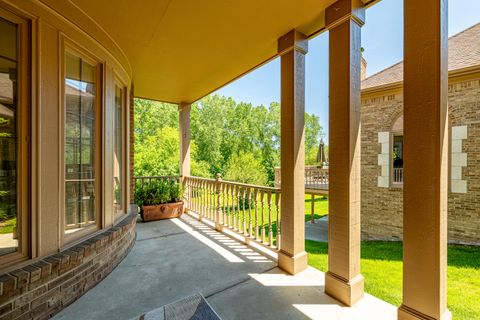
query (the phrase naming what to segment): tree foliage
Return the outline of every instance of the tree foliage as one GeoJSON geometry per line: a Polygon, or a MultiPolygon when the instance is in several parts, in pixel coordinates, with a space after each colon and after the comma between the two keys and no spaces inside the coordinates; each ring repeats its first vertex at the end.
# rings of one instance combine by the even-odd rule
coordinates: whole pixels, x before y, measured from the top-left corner
{"type": "MultiPolygon", "coordinates": [[[[242,102],[237,104],[232,98],[216,95],[210,95],[192,105],[191,116],[191,167],[192,175],[207,177],[213,177],[220,172],[226,179],[249,183],[272,185],[274,180],[274,168],[280,165],[280,104],[274,101],[267,107],[262,105],[258,106],[242,102]]],[[[178,111],[175,105],[135,99],[135,175],[173,175],[179,173],[179,148],[178,111]]],[[[317,116],[305,113],[305,142],[306,164],[315,164],[319,142],[323,132],[317,116]]]]}

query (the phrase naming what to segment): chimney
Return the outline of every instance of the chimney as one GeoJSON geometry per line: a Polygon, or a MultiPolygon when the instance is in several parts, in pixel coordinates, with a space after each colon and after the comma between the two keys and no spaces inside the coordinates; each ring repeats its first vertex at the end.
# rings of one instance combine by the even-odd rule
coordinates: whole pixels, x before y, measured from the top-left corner
{"type": "Polygon", "coordinates": [[[366,72],[367,66],[367,62],[363,57],[362,55],[361,60],[361,79],[362,81],[366,79],[366,72]]]}

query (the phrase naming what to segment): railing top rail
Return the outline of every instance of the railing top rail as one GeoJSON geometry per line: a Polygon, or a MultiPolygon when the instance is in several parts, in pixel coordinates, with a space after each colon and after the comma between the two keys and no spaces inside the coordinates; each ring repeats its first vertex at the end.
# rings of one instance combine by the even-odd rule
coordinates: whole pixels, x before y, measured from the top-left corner
{"type": "Polygon", "coordinates": [[[164,176],[135,176],[134,179],[156,179],[173,178],[179,178],[179,176],[173,175],[168,175],[164,176]]]}
{"type": "MultiPolygon", "coordinates": [[[[281,189],[272,187],[262,186],[250,184],[240,183],[231,181],[223,180],[222,179],[222,184],[237,186],[249,188],[253,188],[270,192],[281,193],[281,189]]],[[[212,182],[216,182],[216,179],[198,177],[192,176],[188,176],[185,178],[189,178],[197,180],[202,180],[212,182]]]]}

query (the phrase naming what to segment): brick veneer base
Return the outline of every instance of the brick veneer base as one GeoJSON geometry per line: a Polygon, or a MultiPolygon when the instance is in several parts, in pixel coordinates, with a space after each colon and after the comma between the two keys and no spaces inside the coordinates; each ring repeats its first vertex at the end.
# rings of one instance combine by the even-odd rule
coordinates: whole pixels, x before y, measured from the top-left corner
{"type": "Polygon", "coordinates": [[[128,253],[134,244],[135,240],[135,233],[136,215],[131,214],[117,225],[106,230],[102,233],[67,250],[44,258],[29,265],[0,276],[0,319],[47,319],[61,310],[76,300],[107,276],[122,260],[128,253]]]}

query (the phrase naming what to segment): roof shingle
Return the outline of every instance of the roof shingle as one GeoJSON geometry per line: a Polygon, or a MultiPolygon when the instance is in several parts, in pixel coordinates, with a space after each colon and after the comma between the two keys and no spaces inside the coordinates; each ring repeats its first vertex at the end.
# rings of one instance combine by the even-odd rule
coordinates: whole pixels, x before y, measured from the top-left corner
{"type": "MultiPolygon", "coordinates": [[[[463,69],[469,67],[480,65],[480,23],[479,23],[449,38],[448,45],[448,67],[449,71],[463,69]]],[[[380,86],[403,81],[403,60],[373,75],[362,81],[361,90],[374,88],[380,86]]]]}

